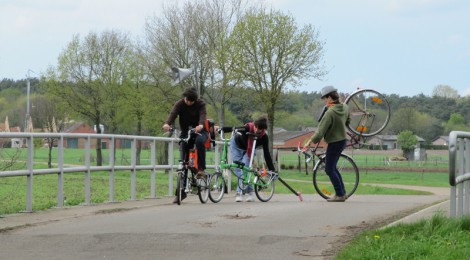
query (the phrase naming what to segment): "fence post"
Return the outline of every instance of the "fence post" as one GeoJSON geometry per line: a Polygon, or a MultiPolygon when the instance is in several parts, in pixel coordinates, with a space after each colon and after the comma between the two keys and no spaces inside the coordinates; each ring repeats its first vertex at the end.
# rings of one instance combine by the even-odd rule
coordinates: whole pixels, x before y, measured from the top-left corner
{"type": "Polygon", "coordinates": [[[27,177],[27,200],[26,211],[28,212],[32,212],[32,202],[33,182],[33,164],[34,152],[33,154],[34,148],[33,135],[30,135],[27,139],[28,150],[28,154],[27,165],[29,173],[27,177]]]}
{"type": "Polygon", "coordinates": [[[115,148],[115,138],[114,136],[110,139],[109,148],[109,164],[111,168],[109,172],[109,202],[114,202],[115,196],[115,148]]]}
{"type": "MultiPolygon", "coordinates": [[[[57,202],[57,207],[60,207],[59,208],[64,206],[64,199],[65,201],[64,194],[64,158],[63,154],[64,150],[63,141],[63,136],[59,136],[61,137],[58,140],[58,151],[57,155],[58,157],[57,159],[59,171],[58,176],[58,181],[57,202]]],[[[52,146],[53,142],[51,142],[52,146]]]]}
{"type": "Polygon", "coordinates": [[[90,152],[91,144],[91,140],[90,136],[87,136],[85,144],[85,164],[87,171],[86,169],[85,184],[85,205],[90,205],[91,203],[91,169],[90,171],[91,165],[91,150],[90,152]]]}
{"type": "Polygon", "coordinates": [[[135,139],[134,138],[131,144],[131,164],[132,168],[131,173],[131,200],[136,200],[136,146],[137,140],[135,139]]]}
{"type": "Polygon", "coordinates": [[[156,142],[154,139],[151,144],[151,157],[150,162],[152,166],[151,175],[151,198],[156,198],[156,142]]]}

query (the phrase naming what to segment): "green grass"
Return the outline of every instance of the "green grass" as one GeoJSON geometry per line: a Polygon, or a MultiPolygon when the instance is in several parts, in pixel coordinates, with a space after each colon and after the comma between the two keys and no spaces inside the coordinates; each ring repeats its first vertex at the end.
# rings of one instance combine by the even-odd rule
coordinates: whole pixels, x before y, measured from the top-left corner
{"type": "MultiPolygon", "coordinates": [[[[374,184],[378,183],[410,185],[448,187],[448,173],[436,172],[425,172],[421,170],[412,172],[394,171],[380,171],[366,170],[360,167],[360,185],[355,194],[427,194],[410,190],[384,188],[364,185],[369,183],[374,184]]],[[[26,198],[26,177],[8,177],[0,179],[0,214],[7,214],[25,210],[26,198]]],[[[57,175],[36,175],[33,179],[33,210],[41,210],[57,205],[57,175]]],[[[65,173],[64,194],[66,198],[66,205],[76,205],[85,202],[84,173],[65,173]]],[[[280,176],[296,189],[304,194],[311,194],[315,193],[312,183],[312,172],[310,167],[308,176],[304,170],[280,170],[280,176]]],[[[94,204],[109,201],[109,184],[107,172],[92,172],[92,184],[91,199],[94,204]]],[[[128,170],[122,172],[116,172],[115,181],[115,200],[120,201],[130,199],[130,175],[128,170]]],[[[137,199],[150,196],[150,175],[148,171],[139,171],[137,175],[137,199]]],[[[64,154],[64,160],[66,164],[79,165],[84,165],[84,151],[80,149],[67,149],[64,154]]],[[[48,149],[34,149],[35,168],[47,168],[48,149]]],[[[157,196],[164,196],[168,194],[168,175],[161,172],[157,174],[157,196]]],[[[116,154],[116,165],[130,165],[130,149],[117,149],[116,154]]],[[[26,169],[26,150],[22,149],[15,169],[26,169]]],[[[384,156],[368,156],[366,160],[370,164],[379,164],[384,156]]],[[[276,193],[291,193],[279,181],[276,186],[276,193]]],[[[143,163],[151,158],[148,150],[142,150],[141,159],[143,163]]],[[[214,151],[208,151],[208,164],[214,164],[214,151]]],[[[57,151],[55,148],[52,152],[52,165],[57,165],[57,151]]],[[[104,165],[108,165],[108,150],[103,150],[104,165]]],[[[283,158],[287,156],[294,161],[297,157],[295,153],[287,153],[283,158]]],[[[3,153],[14,153],[16,149],[4,149],[3,153]]],[[[91,155],[93,163],[96,152],[92,149],[91,155]]],[[[445,158],[435,158],[434,161],[445,161],[445,158]]],[[[178,158],[178,150],[175,148],[175,158],[178,158]]],[[[236,187],[235,177],[232,186],[236,187]]],[[[357,155],[359,161],[364,159],[357,155]]]]}
{"type": "Polygon", "coordinates": [[[373,260],[388,259],[470,259],[470,220],[470,216],[454,219],[452,219],[438,214],[429,219],[409,224],[401,224],[383,229],[367,231],[354,238],[351,242],[336,255],[335,259],[341,260],[344,259],[369,259],[373,260]]]}
{"type": "MultiPolygon", "coordinates": [[[[4,178],[0,178],[0,215],[15,213],[26,210],[26,177],[8,177],[4,178]]],[[[57,205],[57,175],[38,175],[33,177],[33,211],[42,210],[53,207],[57,205]]],[[[71,206],[78,205],[85,202],[85,173],[66,173],[64,176],[64,194],[65,198],[64,203],[65,206],[71,206]]],[[[109,201],[109,176],[107,172],[91,172],[91,203],[101,203],[109,201]]],[[[114,201],[122,201],[129,200],[131,196],[130,171],[117,171],[115,175],[114,192],[115,196],[114,201]]],[[[136,199],[143,199],[150,196],[150,172],[146,171],[140,171],[136,173],[136,199]]],[[[156,189],[157,197],[168,195],[168,175],[160,172],[156,174],[156,189]]]]}

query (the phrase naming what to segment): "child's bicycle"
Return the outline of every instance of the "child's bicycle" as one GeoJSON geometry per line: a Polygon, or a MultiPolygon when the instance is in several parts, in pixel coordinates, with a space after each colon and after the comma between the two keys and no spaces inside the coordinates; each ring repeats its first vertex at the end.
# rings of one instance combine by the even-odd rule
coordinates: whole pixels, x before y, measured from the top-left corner
{"type": "MultiPolygon", "coordinates": [[[[367,138],[375,135],[381,132],[386,126],[390,118],[390,107],[388,102],[382,94],[372,89],[359,89],[354,92],[345,99],[345,103],[349,106],[351,120],[349,125],[347,125],[349,139],[346,146],[350,146],[354,148],[361,148],[365,143],[367,138]]],[[[325,171],[325,153],[317,153],[318,143],[314,148],[310,148],[309,151],[303,151],[298,143],[297,152],[305,155],[305,163],[313,162],[313,184],[317,193],[325,199],[331,199],[334,195],[334,189],[328,176],[325,171]],[[315,163],[315,157],[318,159],[315,163]]],[[[342,153],[338,162],[337,167],[342,177],[345,187],[347,197],[353,195],[359,184],[359,171],[357,166],[352,158],[346,154],[342,153]]],[[[326,110],[326,108],[318,120],[320,121],[326,110]]]]}
{"type": "MultiPolygon", "coordinates": [[[[196,179],[197,169],[197,148],[189,149],[189,160],[184,162],[184,152],[182,151],[177,170],[176,188],[176,192],[177,204],[180,205],[182,200],[184,199],[187,194],[197,194],[201,203],[206,203],[208,199],[209,195],[208,183],[209,183],[210,176],[200,179],[196,179]]],[[[179,138],[180,147],[182,142],[187,143],[198,134],[194,129],[190,129],[186,138],[179,138]]]]}
{"type": "MultiPolygon", "coordinates": [[[[237,175],[239,188],[245,193],[250,185],[253,187],[257,198],[263,202],[268,202],[274,194],[276,180],[280,181],[302,200],[301,194],[292,189],[289,185],[282,180],[277,173],[269,170],[251,167],[254,157],[254,151],[251,155],[250,159],[250,163],[247,167],[244,163],[236,161],[229,163],[228,158],[228,143],[230,139],[234,137],[235,134],[239,134],[237,128],[233,128],[232,133],[230,138],[224,138],[224,131],[218,128],[218,132],[222,141],[224,142],[222,154],[219,165],[216,168],[215,173],[211,175],[209,182],[209,197],[211,201],[215,203],[220,201],[223,197],[225,192],[226,183],[223,171],[226,170],[236,175],[233,170],[234,168],[238,168],[242,169],[243,173],[239,178],[237,175]]],[[[254,142],[253,147],[256,147],[257,136],[253,135],[254,142]]]]}

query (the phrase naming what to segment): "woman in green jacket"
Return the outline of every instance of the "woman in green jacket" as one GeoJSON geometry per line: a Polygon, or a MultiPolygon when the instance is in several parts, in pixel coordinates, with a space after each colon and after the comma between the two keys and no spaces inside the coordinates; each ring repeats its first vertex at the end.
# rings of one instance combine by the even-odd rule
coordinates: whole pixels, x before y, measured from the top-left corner
{"type": "Polygon", "coordinates": [[[304,147],[305,151],[312,142],[315,144],[319,142],[323,137],[328,145],[325,156],[325,170],[329,177],[335,189],[335,195],[333,198],[326,200],[329,202],[344,202],[347,198],[345,189],[341,174],[336,167],[341,154],[345,147],[346,143],[346,125],[349,124],[350,119],[349,114],[349,109],[347,105],[340,102],[339,95],[336,88],[332,86],[326,86],[321,90],[322,98],[328,108],[320,121],[318,128],[316,132],[304,147]]]}

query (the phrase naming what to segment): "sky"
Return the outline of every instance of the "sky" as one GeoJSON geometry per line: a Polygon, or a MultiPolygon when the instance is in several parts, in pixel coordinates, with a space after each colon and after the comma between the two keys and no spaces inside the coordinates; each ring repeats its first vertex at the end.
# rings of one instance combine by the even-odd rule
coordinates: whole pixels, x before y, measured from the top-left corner
{"type": "MultiPolygon", "coordinates": [[[[279,10],[294,17],[299,28],[309,24],[317,30],[325,50],[322,62],[328,72],[325,78],[304,80],[296,89],[303,91],[318,91],[326,85],[333,85],[343,92],[351,92],[358,88],[371,88],[386,94],[397,94],[401,96],[412,96],[422,94],[431,96],[434,88],[439,85],[448,85],[458,91],[461,96],[470,95],[470,1],[461,0],[262,0],[266,6],[279,10]]],[[[74,35],[86,36],[90,32],[100,32],[113,29],[128,33],[135,38],[142,36],[146,18],[161,14],[163,5],[180,0],[87,0],[0,0],[0,80],[6,78],[18,80],[28,76],[35,77],[45,73],[48,67],[57,65],[57,59],[74,35]]]]}

